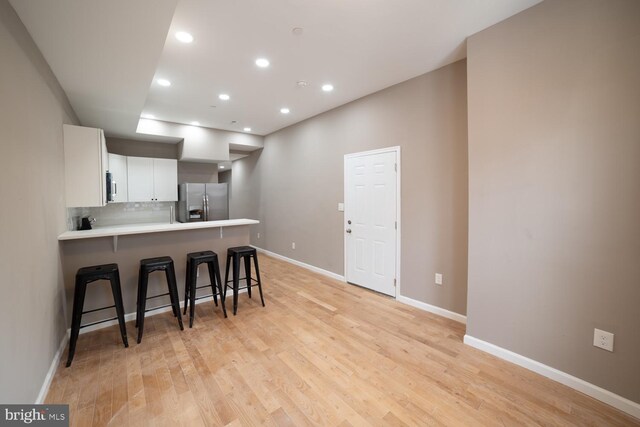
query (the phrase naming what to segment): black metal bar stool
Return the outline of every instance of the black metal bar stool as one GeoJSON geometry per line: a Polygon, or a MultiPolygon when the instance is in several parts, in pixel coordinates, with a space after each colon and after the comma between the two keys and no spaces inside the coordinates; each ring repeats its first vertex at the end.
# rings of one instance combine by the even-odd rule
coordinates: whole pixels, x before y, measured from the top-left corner
{"type": "Polygon", "coordinates": [[[124,311],[119,274],[118,264],[106,264],[81,268],[77,271],[75,282],[71,334],[68,357],[66,367],[70,366],[74,356],[80,329],[86,327],[105,322],[117,319],[119,324],[121,336],[125,347],[128,347],[128,342],[124,317],[124,311]],[[87,285],[97,280],[109,280],[111,285],[112,292],[114,300],[114,305],[86,311],[82,311],[83,309],[87,285]],[[81,325],[82,314],[90,313],[111,308],[116,308],[117,317],[90,323],[85,325],[81,325]]]}
{"type": "Polygon", "coordinates": [[[189,315],[189,327],[192,327],[195,316],[195,301],[204,298],[213,296],[214,302],[217,307],[217,296],[220,295],[223,313],[225,318],[227,317],[225,302],[223,298],[223,291],[217,254],[211,251],[203,251],[201,252],[195,252],[187,254],[187,260],[185,286],[184,311],[183,314],[186,314],[188,305],[191,304],[189,315]],[[197,277],[198,265],[206,263],[209,271],[210,285],[197,286],[197,277]],[[213,293],[197,297],[196,295],[197,289],[205,288],[210,286],[213,293]]]}
{"type": "Polygon", "coordinates": [[[138,291],[136,321],[136,326],[138,330],[137,342],[140,343],[142,338],[143,333],[145,313],[151,311],[171,306],[174,316],[178,318],[178,322],[181,330],[184,330],[182,319],[180,312],[179,302],[174,265],[172,258],[167,256],[152,258],[140,260],[140,265],[138,285],[138,291]],[[148,280],[149,274],[155,271],[164,271],[166,276],[168,291],[167,293],[147,297],[148,280]],[[171,303],[146,310],[146,300],[169,295],[171,303]]]}
{"type": "Polygon", "coordinates": [[[262,290],[256,249],[248,246],[234,247],[228,248],[227,253],[224,294],[222,300],[226,299],[226,291],[229,286],[228,283],[233,282],[232,288],[234,293],[233,298],[233,314],[235,315],[237,311],[238,293],[240,289],[247,289],[248,296],[251,298],[251,289],[254,285],[258,287],[263,308],[265,305],[262,290]],[[239,275],[241,258],[243,260],[245,271],[245,278],[240,278],[239,275]],[[256,273],[256,279],[251,278],[251,266],[250,261],[253,257],[254,266],[256,273]],[[233,264],[233,278],[230,282],[228,279],[231,261],[233,264]],[[239,286],[240,280],[246,280],[246,286],[241,288],[239,286]],[[252,280],[257,284],[251,284],[252,280]]]}

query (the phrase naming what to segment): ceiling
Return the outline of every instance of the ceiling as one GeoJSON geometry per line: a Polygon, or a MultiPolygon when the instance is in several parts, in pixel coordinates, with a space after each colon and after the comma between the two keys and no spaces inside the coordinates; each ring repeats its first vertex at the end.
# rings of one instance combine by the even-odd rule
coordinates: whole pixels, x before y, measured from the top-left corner
{"type": "Polygon", "coordinates": [[[141,139],[135,132],[141,113],[153,114],[159,120],[188,124],[196,120],[203,126],[233,131],[249,127],[254,134],[265,135],[389,86],[438,68],[467,56],[465,38],[535,4],[540,0],[248,0],[10,0],[66,92],[83,125],[102,127],[108,135],[141,139]],[[180,43],[175,37],[177,31],[187,31],[195,38],[191,44],[180,43]],[[262,56],[270,61],[270,67],[258,68],[254,61],[262,56]],[[334,87],[333,92],[322,92],[321,85],[330,82],[334,87]],[[172,86],[164,87],[156,82],[158,78],[168,79],[172,86]],[[226,102],[217,98],[223,92],[231,97],[226,102]],[[301,79],[309,83],[304,88],[296,85],[301,79]],[[289,114],[280,114],[282,106],[291,109],[289,114]]]}

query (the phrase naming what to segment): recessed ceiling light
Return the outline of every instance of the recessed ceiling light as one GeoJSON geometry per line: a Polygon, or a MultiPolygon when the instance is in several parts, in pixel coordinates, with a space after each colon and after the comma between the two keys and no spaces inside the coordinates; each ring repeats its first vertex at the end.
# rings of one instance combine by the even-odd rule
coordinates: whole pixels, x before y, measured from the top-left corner
{"type": "Polygon", "coordinates": [[[281,108],[280,111],[283,114],[289,114],[290,112],[289,108],[281,108]]]}
{"type": "Polygon", "coordinates": [[[155,116],[152,114],[144,113],[146,114],[142,114],[141,117],[145,119],[155,119],[155,116]]]}
{"type": "Polygon", "coordinates": [[[200,122],[198,121],[193,121],[192,120],[191,125],[196,126],[200,126],[200,122]]]}
{"type": "Polygon", "coordinates": [[[156,80],[159,85],[162,86],[166,87],[171,86],[171,82],[169,80],[163,79],[158,79],[156,80]]]}
{"type": "Polygon", "coordinates": [[[296,83],[298,87],[306,87],[310,84],[308,82],[304,80],[299,80],[301,81],[297,81],[297,83],[296,83]]]}
{"type": "Polygon", "coordinates": [[[246,132],[251,132],[252,129],[249,127],[245,127],[243,130],[246,132]]]}
{"type": "Polygon", "coordinates": [[[265,68],[269,66],[270,64],[268,60],[264,58],[260,58],[255,61],[255,63],[256,65],[261,68],[265,68]]]}
{"type": "Polygon", "coordinates": [[[225,101],[230,99],[230,96],[227,94],[221,94],[218,96],[220,100],[225,100],[225,101]]]}
{"type": "Polygon", "coordinates": [[[225,166],[221,166],[218,168],[222,169],[225,169],[225,166]]]}
{"type": "Polygon", "coordinates": [[[333,85],[329,84],[325,84],[322,86],[322,90],[326,92],[330,92],[333,91],[334,88],[333,85]]]}
{"type": "Polygon", "coordinates": [[[189,33],[181,31],[177,32],[176,32],[175,36],[178,41],[185,43],[189,43],[193,42],[193,36],[189,33]]]}

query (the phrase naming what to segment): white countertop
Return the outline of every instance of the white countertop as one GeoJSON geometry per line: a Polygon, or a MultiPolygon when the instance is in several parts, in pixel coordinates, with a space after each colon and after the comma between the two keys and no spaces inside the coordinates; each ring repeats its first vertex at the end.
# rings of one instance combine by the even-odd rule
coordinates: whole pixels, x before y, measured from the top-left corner
{"type": "Polygon", "coordinates": [[[245,219],[233,219],[231,220],[224,220],[200,222],[182,223],[176,222],[172,224],[168,223],[142,224],[121,225],[104,227],[97,227],[91,230],[87,230],[67,231],[58,236],[58,241],[92,238],[151,233],[187,230],[213,228],[259,224],[259,220],[245,219]]]}

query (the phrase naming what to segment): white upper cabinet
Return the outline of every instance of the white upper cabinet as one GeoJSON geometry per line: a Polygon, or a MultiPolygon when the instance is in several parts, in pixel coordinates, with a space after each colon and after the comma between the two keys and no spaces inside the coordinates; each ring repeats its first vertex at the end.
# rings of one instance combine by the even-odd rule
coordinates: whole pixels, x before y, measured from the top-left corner
{"type": "Polygon", "coordinates": [[[107,204],[106,183],[106,173],[108,169],[108,157],[104,135],[101,129],[69,125],[63,125],[64,141],[65,181],[65,198],[67,207],[90,207],[103,206],[107,204]]]}
{"type": "Polygon", "coordinates": [[[127,157],[128,183],[128,197],[130,202],[157,201],[177,201],[177,160],[173,159],[160,159],[136,157],[127,157]]]}
{"type": "Polygon", "coordinates": [[[177,166],[177,160],[173,159],[154,159],[153,171],[154,193],[156,201],[178,201],[177,166]]]}
{"type": "Polygon", "coordinates": [[[109,171],[112,175],[112,202],[126,202],[129,200],[128,195],[128,184],[127,157],[121,155],[110,153],[108,154],[109,164],[109,171]]]}

